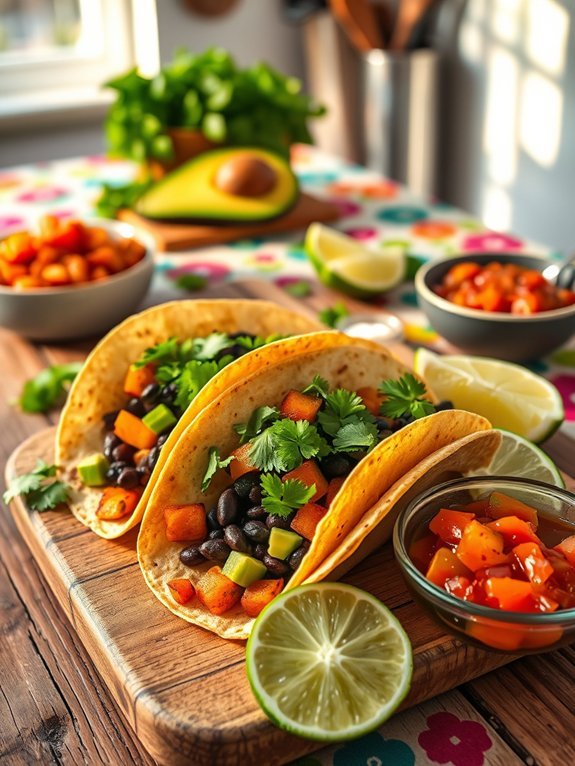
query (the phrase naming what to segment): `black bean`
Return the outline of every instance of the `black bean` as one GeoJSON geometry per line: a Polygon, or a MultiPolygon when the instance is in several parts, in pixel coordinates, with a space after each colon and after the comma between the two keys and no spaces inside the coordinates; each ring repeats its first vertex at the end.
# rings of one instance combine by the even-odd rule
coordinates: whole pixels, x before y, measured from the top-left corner
{"type": "Polygon", "coordinates": [[[148,455],[147,461],[149,467],[153,470],[159,456],[159,450],[157,446],[152,447],[148,455]]]}
{"type": "Polygon", "coordinates": [[[111,431],[114,427],[115,421],[119,413],[119,410],[114,410],[103,415],[102,420],[107,431],[111,431]]]}
{"type": "Polygon", "coordinates": [[[190,546],[180,551],[179,558],[182,563],[187,566],[194,566],[200,563],[206,561],[204,557],[197,546],[190,546]]]}
{"type": "Polygon", "coordinates": [[[199,547],[199,549],[204,558],[217,563],[225,563],[231,550],[225,541],[220,539],[210,540],[211,539],[203,542],[199,547]]]}
{"type": "Polygon", "coordinates": [[[103,450],[105,457],[109,460],[113,460],[112,454],[114,449],[118,446],[123,443],[113,432],[105,434],[103,445],[103,450]]]}
{"type": "Polygon", "coordinates": [[[214,505],[210,510],[206,516],[208,530],[212,531],[221,528],[221,526],[217,518],[217,509],[214,505]]]}
{"type": "Polygon", "coordinates": [[[352,470],[354,463],[346,454],[334,454],[326,457],[321,461],[320,465],[322,472],[328,479],[345,476],[352,470]]]}
{"type": "Polygon", "coordinates": [[[139,465],[136,469],[137,475],[138,473],[140,485],[145,486],[147,483],[151,475],[151,471],[147,465],[139,465]]]}
{"type": "Polygon", "coordinates": [[[257,544],[254,548],[253,552],[253,556],[262,562],[267,553],[267,546],[263,544],[257,544]]]}
{"type": "Polygon", "coordinates": [[[286,575],[289,571],[289,567],[287,563],[280,559],[275,558],[266,553],[263,559],[264,564],[272,576],[277,577],[282,577],[286,575]]]}
{"type": "Polygon", "coordinates": [[[269,529],[264,522],[257,520],[250,520],[244,524],[243,529],[244,534],[252,541],[258,543],[265,543],[269,538],[270,533],[269,529]]]}
{"type": "Polygon", "coordinates": [[[160,399],[163,403],[170,404],[174,402],[177,396],[178,392],[178,386],[174,383],[170,383],[163,386],[160,392],[160,399]]]}
{"type": "Polygon", "coordinates": [[[230,524],[224,528],[224,540],[232,550],[242,553],[250,553],[250,546],[246,537],[238,525],[230,524]]]}
{"type": "Polygon", "coordinates": [[[255,506],[248,509],[245,514],[248,519],[253,520],[265,520],[267,516],[267,511],[261,506],[255,506]]]}
{"type": "Polygon", "coordinates": [[[266,524],[268,528],[277,527],[284,529],[290,529],[291,520],[292,520],[295,514],[291,514],[287,517],[284,517],[277,515],[270,514],[266,520],[266,524]]]}
{"type": "Polygon", "coordinates": [[[128,467],[128,464],[121,462],[114,462],[110,464],[110,465],[108,470],[106,474],[106,478],[111,482],[115,484],[120,474],[124,469],[128,467]]]}
{"type": "Polygon", "coordinates": [[[113,449],[112,454],[112,459],[115,461],[122,461],[127,463],[132,462],[133,457],[137,449],[125,443],[121,443],[113,449]]]}
{"type": "Polygon", "coordinates": [[[233,485],[233,487],[237,495],[241,498],[248,498],[251,490],[255,487],[259,487],[259,472],[252,472],[243,475],[236,479],[233,485]]]}
{"type": "Polygon", "coordinates": [[[129,412],[139,418],[143,417],[146,413],[146,409],[143,402],[139,398],[133,397],[135,398],[130,399],[128,403],[125,408],[129,412]]]}
{"type": "Polygon", "coordinates": [[[254,504],[259,505],[262,499],[262,493],[261,486],[258,485],[253,487],[250,491],[249,496],[249,501],[254,504]]]}
{"type": "Polygon", "coordinates": [[[137,472],[136,468],[126,467],[121,472],[118,477],[117,482],[120,487],[127,490],[135,488],[140,482],[140,477],[137,472]]]}
{"type": "Polygon", "coordinates": [[[147,386],[143,389],[141,396],[142,401],[147,405],[155,405],[158,401],[161,390],[160,384],[156,383],[152,383],[147,386]]]}
{"type": "Polygon", "coordinates": [[[290,568],[294,571],[299,567],[307,551],[304,547],[301,546],[289,556],[288,561],[290,568]]]}
{"type": "Polygon", "coordinates": [[[440,411],[452,409],[454,408],[453,402],[449,400],[443,400],[434,405],[436,411],[440,411]]]}
{"type": "Polygon", "coordinates": [[[223,539],[224,537],[224,531],[222,528],[218,528],[209,532],[209,536],[208,534],[209,539],[223,539]]]}
{"type": "Polygon", "coordinates": [[[167,440],[169,435],[169,431],[161,434],[158,438],[156,445],[160,450],[167,440]]]}
{"type": "Polygon", "coordinates": [[[224,356],[231,355],[235,359],[245,354],[247,350],[243,345],[239,344],[233,344],[221,350],[218,354],[216,358],[219,362],[224,356]]]}
{"type": "Polygon", "coordinates": [[[217,507],[217,519],[220,525],[224,527],[235,521],[238,515],[239,508],[238,497],[234,489],[231,487],[222,492],[218,500],[217,507]]]}

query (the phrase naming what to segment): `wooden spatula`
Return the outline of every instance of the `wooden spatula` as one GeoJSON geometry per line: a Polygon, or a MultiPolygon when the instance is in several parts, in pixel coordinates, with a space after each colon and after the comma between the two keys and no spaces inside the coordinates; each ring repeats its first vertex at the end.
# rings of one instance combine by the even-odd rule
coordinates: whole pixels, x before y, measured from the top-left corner
{"type": "Polygon", "coordinates": [[[384,47],[384,42],[375,11],[369,0],[330,0],[329,4],[333,15],[340,25],[355,48],[361,52],[367,52],[374,49],[380,49],[384,47]]]}
{"type": "Polygon", "coordinates": [[[390,50],[398,51],[407,49],[410,40],[417,26],[436,0],[400,0],[389,46],[390,50]]]}

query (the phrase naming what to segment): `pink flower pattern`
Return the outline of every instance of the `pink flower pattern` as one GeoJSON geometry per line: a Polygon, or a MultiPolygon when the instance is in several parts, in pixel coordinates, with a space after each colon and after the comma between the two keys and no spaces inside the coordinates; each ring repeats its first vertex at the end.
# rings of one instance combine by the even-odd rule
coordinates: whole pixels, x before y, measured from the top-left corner
{"type": "Polygon", "coordinates": [[[483,766],[485,761],[484,753],[492,747],[492,742],[484,726],[477,722],[470,720],[462,720],[450,712],[439,712],[428,717],[426,721],[428,728],[419,734],[418,742],[431,762],[441,764],[453,764],[453,766],[483,766]]]}

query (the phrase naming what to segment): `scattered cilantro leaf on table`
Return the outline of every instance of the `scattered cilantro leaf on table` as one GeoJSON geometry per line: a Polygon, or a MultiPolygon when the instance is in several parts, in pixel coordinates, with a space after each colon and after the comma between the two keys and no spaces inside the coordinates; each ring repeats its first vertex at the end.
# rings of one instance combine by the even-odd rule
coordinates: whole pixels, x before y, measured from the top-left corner
{"type": "Polygon", "coordinates": [[[279,476],[272,474],[263,474],[261,478],[262,494],[262,505],[270,514],[286,517],[307,503],[313,496],[316,490],[315,484],[308,487],[301,481],[297,479],[289,479],[283,482],[279,476]]]}
{"type": "Polygon", "coordinates": [[[188,273],[179,276],[175,281],[176,287],[192,292],[199,291],[205,288],[208,283],[208,279],[200,274],[188,273]]]}
{"type": "Polygon", "coordinates": [[[294,297],[299,298],[307,297],[312,294],[312,289],[310,283],[305,280],[298,280],[300,281],[291,282],[284,285],[283,288],[287,293],[294,297]]]}
{"type": "Polygon", "coordinates": [[[388,398],[380,406],[382,415],[396,419],[408,414],[416,419],[436,412],[435,407],[430,401],[422,398],[426,392],[425,385],[410,373],[406,373],[397,381],[392,380],[384,381],[379,387],[379,392],[388,398]]]}
{"type": "Polygon", "coordinates": [[[234,456],[232,455],[225,459],[221,459],[218,448],[216,447],[210,447],[209,454],[208,463],[205,474],[202,481],[201,488],[202,492],[206,492],[213,477],[219,469],[227,468],[234,459],[234,456]]]}
{"type": "Polygon", "coordinates": [[[318,316],[320,321],[331,328],[336,328],[338,321],[348,316],[350,312],[344,303],[338,302],[333,306],[325,308],[319,311],[318,316]]]}
{"type": "Polygon", "coordinates": [[[41,511],[52,509],[66,502],[69,498],[70,487],[56,478],[57,466],[47,464],[39,459],[35,468],[31,472],[17,477],[11,484],[10,488],[3,493],[3,502],[8,503],[18,496],[24,497],[29,507],[34,510],[41,511]]]}
{"type": "Polygon", "coordinates": [[[18,400],[18,404],[25,413],[45,413],[62,403],[69,387],[82,367],[82,362],[72,362],[67,364],[53,365],[46,368],[33,378],[25,382],[22,391],[18,400]]]}

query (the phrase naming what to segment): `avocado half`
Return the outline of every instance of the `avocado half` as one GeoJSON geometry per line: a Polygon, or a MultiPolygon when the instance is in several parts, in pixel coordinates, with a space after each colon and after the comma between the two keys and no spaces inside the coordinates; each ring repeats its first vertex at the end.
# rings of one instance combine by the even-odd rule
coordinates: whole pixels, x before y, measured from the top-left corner
{"type": "Polygon", "coordinates": [[[298,181],[288,163],[280,156],[263,149],[248,147],[229,147],[204,152],[168,174],[143,194],[135,204],[135,211],[148,218],[160,220],[179,220],[223,223],[265,221],[281,216],[296,203],[299,192],[298,181]]]}

